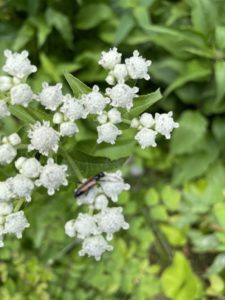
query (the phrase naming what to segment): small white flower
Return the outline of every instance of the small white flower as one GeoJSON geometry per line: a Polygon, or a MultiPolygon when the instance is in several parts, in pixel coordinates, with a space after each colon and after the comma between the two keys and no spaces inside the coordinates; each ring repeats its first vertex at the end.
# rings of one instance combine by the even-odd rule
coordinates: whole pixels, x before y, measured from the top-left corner
{"type": "Polygon", "coordinates": [[[136,87],[131,88],[131,87],[125,84],[121,84],[119,83],[112,88],[108,88],[106,89],[106,93],[111,99],[112,100],[111,105],[115,107],[118,107],[125,108],[128,110],[130,110],[133,105],[133,99],[138,96],[135,94],[140,90],[136,87]]]}
{"type": "Polygon", "coordinates": [[[128,75],[127,68],[125,64],[116,64],[114,68],[110,73],[117,81],[117,82],[122,83],[124,83],[128,75]]]}
{"type": "Polygon", "coordinates": [[[64,96],[63,101],[64,102],[60,109],[60,110],[70,121],[74,121],[82,118],[86,118],[86,117],[88,113],[85,109],[81,101],[72,97],[70,97],[72,96],[68,94],[64,96]]]}
{"type": "Polygon", "coordinates": [[[10,113],[7,106],[6,102],[4,100],[0,100],[0,119],[1,119],[5,117],[10,115],[10,113]]]}
{"type": "Polygon", "coordinates": [[[62,85],[63,84],[59,83],[53,86],[48,85],[47,81],[46,83],[45,81],[42,85],[43,88],[40,94],[37,96],[37,100],[47,109],[52,110],[50,111],[55,111],[59,106],[62,103],[63,99],[62,89],[62,85]]]}
{"type": "Polygon", "coordinates": [[[114,49],[111,49],[107,52],[103,51],[101,54],[101,57],[98,63],[105,69],[107,69],[112,70],[117,63],[118,65],[121,61],[122,54],[118,52],[116,47],[112,48],[114,49]]]}
{"type": "Polygon", "coordinates": [[[37,122],[33,125],[31,125],[31,128],[28,133],[28,134],[29,139],[30,137],[31,143],[28,147],[28,151],[37,150],[42,154],[46,156],[48,156],[49,152],[52,151],[57,152],[58,148],[59,137],[59,133],[53,129],[50,125],[50,122],[44,120],[42,125],[40,122],[37,122]]]}
{"type": "Polygon", "coordinates": [[[111,73],[111,71],[107,76],[105,80],[109,85],[114,85],[116,82],[115,78],[111,73]]]}
{"type": "Polygon", "coordinates": [[[153,126],[155,122],[153,117],[152,114],[148,113],[143,113],[140,118],[140,122],[143,127],[150,128],[153,126]]]}
{"type": "Polygon", "coordinates": [[[10,164],[16,156],[17,155],[17,151],[16,150],[12,145],[8,144],[3,144],[1,145],[0,146],[0,165],[3,165],[10,164]]]}
{"type": "Polygon", "coordinates": [[[102,125],[98,126],[97,125],[98,136],[97,143],[101,143],[104,142],[108,143],[115,144],[115,142],[118,136],[121,135],[122,132],[113,124],[109,122],[102,125]]]}
{"type": "Polygon", "coordinates": [[[11,234],[15,234],[17,238],[22,238],[22,233],[24,230],[24,229],[29,227],[30,225],[27,220],[25,216],[23,211],[18,211],[20,212],[13,213],[7,216],[6,215],[6,219],[4,227],[4,234],[8,234],[7,233],[11,234]]]}
{"type": "Polygon", "coordinates": [[[93,257],[98,261],[100,260],[103,253],[107,251],[112,251],[113,247],[106,242],[106,241],[101,234],[97,236],[89,237],[84,240],[82,244],[82,248],[79,252],[80,257],[81,256],[88,255],[88,257],[93,257]]]}
{"type": "Polygon", "coordinates": [[[172,115],[173,117],[173,113],[171,112],[167,113],[160,114],[156,113],[155,118],[155,130],[162,135],[166,137],[166,139],[170,139],[172,130],[179,127],[179,124],[175,122],[174,121],[172,115]]]}
{"type": "Polygon", "coordinates": [[[11,213],[12,213],[13,209],[13,205],[11,203],[7,202],[3,201],[5,202],[0,202],[0,214],[1,216],[5,216],[11,213]]]}
{"type": "Polygon", "coordinates": [[[108,117],[110,122],[114,124],[117,124],[121,122],[122,121],[121,114],[116,108],[112,108],[112,109],[108,111],[108,117]]]}
{"type": "Polygon", "coordinates": [[[146,128],[142,128],[135,136],[135,140],[137,140],[143,150],[144,149],[147,147],[156,147],[157,145],[155,141],[155,140],[157,133],[157,132],[151,129],[146,128]]]}
{"type": "Polygon", "coordinates": [[[4,240],[3,242],[4,234],[4,229],[3,225],[0,225],[0,248],[4,247],[4,240]]]}
{"type": "Polygon", "coordinates": [[[113,202],[115,202],[118,200],[118,196],[122,191],[131,189],[130,188],[130,185],[126,183],[124,183],[124,181],[122,177],[122,173],[119,171],[118,171],[114,173],[105,173],[105,175],[104,180],[100,181],[100,185],[107,196],[112,199],[113,202]]]}
{"type": "Polygon", "coordinates": [[[88,214],[80,213],[75,221],[73,225],[76,236],[80,239],[84,239],[90,236],[91,235],[96,235],[100,233],[96,223],[95,217],[88,214]]]}
{"type": "Polygon", "coordinates": [[[33,93],[31,88],[28,84],[22,83],[15,86],[10,90],[11,104],[15,105],[21,105],[25,107],[27,107],[33,97],[33,93]]]}
{"type": "Polygon", "coordinates": [[[13,53],[9,50],[5,50],[3,54],[7,57],[5,65],[3,67],[3,71],[7,72],[7,73],[20,79],[25,78],[32,73],[36,72],[37,70],[36,66],[32,65],[31,64],[29,59],[28,58],[28,54],[30,54],[26,51],[22,51],[21,53],[16,53],[18,52],[13,53]]]}
{"type": "Polygon", "coordinates": [[[64,115],[61,113],[60,112],[56,112],[53,116],[53,123],[56,124],[61,124],[64,120],[64,115]]]}
{"type": "Polygon", "coordinates": [[[86,111],[91,114],[101,114],[106,106],[110,101],[110,99],[106,97],[105,97],[99,92],[99,88],[96,84],[93,88],[92,92],[82,95],[82,99],[81,100],[84,106],[86,111]]]}
{"type": "Polygon", "coordinates": [[[131,121],[131,125],[130,123],[131,128],[138,128],[140,124],[139,120],[137,118],[133,118],[131,121]]]}
{"type": "Polygon", "coordinates": [[[25,198],[27,202],[30,202],[31,200],[31,195],[34,188],[34,184],[32,180],[24,176],[24,175],[19,174],[9,179],[10,188],[12,192],[14,197],[23,198],[25,198]]]}
{"type": "Polygon", "coordinates": [[[107,197],[103,194],[101,194],[96,197],[94,205],[95,209],[100,210],[105,209],[108,205],[108,201],[107,197]]]}
{"type": "MultiPolygon", "coordinates": [[[[78,197],[77,198],[77,204],[80,205],[86,204],[91,206],[93,204],[97,194],[98,193],[98,189],[95,187],[93,188],[92,188],[87,192],[83,194],[78,197]]],[[[84,181],[86,181],[85,179],[84,181]]]]}
{"type": "Polygon", "coordinates": [[[4,201],[8,201],[12,199],[13,197],[12,191],[11,191],[9,183],[9,180],[5,180],[7,181],[0,182],[0,202],[4,201]]]}
{"type": "Polygon", "coordinates": [[[21,139],[17,133],[14,133],[8,136],[8,141],[12,146],[16,146],[20,144],[21,143],[21,139]]]}
{"type": "Polygon", "coordinates": [[[67,172],[67,168],[68,169],[66,165],[59,165],[53,162],[55,161],[52,158],[48,159],[47,164],[43,167],[41,171],[40,178],[34,182],[36,185],[45,187],[48,191],[49,196],[50,195],[54,195],[56,189],[57,191],[61,185],[65,186],[69,183],[68,182],[66,178],[68,176],[67,172]]]}
{"type": "Polygon", "coordinates": [[[18,169],[21,174],[29,178],[37,178],[40,174],[41,169],[41,165],[39,161],[35,158],[28,158],[28,159],[24,157],[20,157],[15,163],[16,168],[18,169]]]}
{"type": "Polygon", "coordinates": [[[126,230],[127,229],[129,228],[129,223],[125,222],[123,214],[123,209],[120,207],[115,207],[113,208],[107,208],[103,210],[98,214],[96,216],[97,223],[102,233],[106,233],[107,235],[107,240],[111,240],[113,238],[113,234],[118,231],[122,228],[126,230]]]}
{"type": "Polygon", "coordinates": [[[1,92],[5,92],[9,90],[10,90],[10,89],[12,86],[12,81],[11,77],[7,76],[0,76],[0,90],[1,92]]]}
{"type": "Polygon", "coordinates": [[[133,53],[133,56],[125,60],[126,65],[129,76],[133,79],[142,79],[149,80],[150,78],[149,74],[148,73],[148,68],[151,64],[151,61],[145,59],[141,56],[139,56],[139,53],[136,49],[133,53]]]}
{"type": "Polygon", "coordinates": [[[60,135],[63,136],[73,136],[74,134],[79,132],[79,130],[75,123],[71,122],[64,122],[60,124],[60,135]]]}

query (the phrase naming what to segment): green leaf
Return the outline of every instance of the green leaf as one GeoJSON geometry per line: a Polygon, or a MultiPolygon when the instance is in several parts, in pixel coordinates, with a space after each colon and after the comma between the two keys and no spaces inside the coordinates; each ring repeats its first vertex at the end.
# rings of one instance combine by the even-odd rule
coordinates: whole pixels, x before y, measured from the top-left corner
{"type": "Polygon", "coordinates": [[[40,16],[35,16],[30,19],[30,22],[37,28],[37,32],[38,46],[41,47],[45,42],[52,29],[52,26],[49,26],[49,25],[46,20],[42,15],[38,15],[40,16]]]}
{"type": "Polygon", "coordinates": [[[186,238],[185,234],[179,229],[175,227],[167,225],[160,225],[160,228],[162,232],[166,237],[169,243],[174,246],[181,246],[185,245],[187,241],[186,238]]]}
{"type": "Polygon", "coordinates": [[[212,296],[219,296],[224,294],[223,292],[225,287],[223,279],[219,276],[215,274],[213,274],[208,278],[210,282],[210,287],[207,289],[206,294],[212,296]]]}
{"type": "Polygon", "coordinates": [[[141,6],[137,6],[133,11],[134,17],[135,17],[137,21],[140,26],[141,27],[145,28],[149,26],[150,25],[150,21],[149,12],[146,8],[147,7],[141,6]]]}
{"type": "Polygon", "coordinates": [[[77,150],[73,150],[72,154],[71,152],[70,154],[72,158],[78,167],[80,171],[84,177],[91,176],[92,176],[102,171],[111,171],[121,167],[125,161],[126,159],[122,158],[117,160],[112,161],[112,160],[106,158],[91,156],[77,150]]]}
{"type": "Polygon", "coordinates": [[[191,15],[193,24],[195,29],[202,33],[206,35],[212,34],[215,26],[218,20],[217,17],[217,7],[216,3],[215,3],[210,0],[192,0],[192,11],[191,15]]]}
{"type": "Polygon", "coordinates": [[[158,204],[159,200],[159,195],[157,191],[156,190],[156,189],[151,188],[146,192],[145,197],[145,203],[150,206],[152,206],[158,204]]]}
{"type": "Polygon", "coordinates": [[[225,255],[224,253],[220,253],[222,254],[218,254],[214,259],[213,262],[209,268],[207,269],[207,273],[208,275],[217,274],[221,272],[221,271],[225,269],[225,255]]]}
{"type": "Polygon", "coordinates": [[[16,106],[10,105],[9,108],[10,113],[21,121],[25,123],[35,123],[36,120],[28,113],[26,109],[20,106],[14,105],[16,106]]]}
{"type": "Polygon", "coordinates": [[[169,218],[168,217],[165,207],[162,205],[157,205],[151,208],[151,215],[154,220],[159,221],[165,221],[169,218]]]}
{"type": "Polygon", "coordinates": [[[166,296],[174,300],[195,300],[200,299],[202,289],[200,280],[197,277],[193,272],[190,264],[186,258],[182,253],[177,252],[175,255],[171,266],[168,267],[163,273],[161,278],[161,282],[163,290],[166,296]]]}
{"type": "Polygon", "coordinates": [[[61,78],[57,71],[55,64],[51,61],[49,57],[45,55],[46,54],[42,52],[41,54],[40,52],[40,59],[42,66],[44,70],[55,82],[59,82],[61,78]]]}
{"type": "Polygon", "coordinates": [[[68,83],[72,90],[74,95],[76,98],[80,98],[82,94],[86,94],[92,91],[91,88],[90,88],[78,79],[71,74],[69,73],[65,73],[64,75],[68,83]]]}
{"type": "Polygon", "coordinates": [[[217,103],[221,101],[225,94],[225,61],[219,60],[215,62],[215,77],[217,93],[216,99],[217,103]]]}
{"type": "Polygon", "coordinates": [[[92,4],[84,5],[79,11],[76,17],[76,27],[77,29],[86,30],[91,29],[97,26],[102,22],[106,20],[111,18],[112,14],[111,8],[107,5],[102,3],[101,3],[92,4]]]}
{"type": "Polygon", "coordinates": [[[134,99],[134,104],[133,108],[129,112],[125,114],[125,118],[133,118],[138,116],[149,108],[155,103],[161,99],[162,97],[160,90],[161,89],[158,89],[154,92],[146,95],[142,95],[134,99]]]}
{"type": "Polygon", "coordinates": [[[171,150],[172,154],[179,154],[190,153],[195,152],[195,148],[197,143],[199,143],[204,136],[206,132],[207,126],[207,121],[205,117],[203,115],[196,111],[185,111],[182,115],[179,121],[179,125],[180,125],[178,129],[176,129],[172,136],[171,145],[171,150]]]}
{"type": "Polygon", "coordinates": [[[115,42],[114,40],[115,45],[119,45],[128,35],[134,26],[135,23],[134,22],[133,16],[130,14],[128,13],[123,15],[117,28],[118,28],[115,35],[115,42]]]}
{"type": "Polygon", "coordinates": [[[216,45],[218,49],[225,50],[225,26],[216,26],[215,33],[215,39],[216,45]]]}
{"type": "Polygon", "coordinates": [[[72,27],[68,17],[64,14],[50,7],[46,11],[46,19],[47,23],[51,26],[54,26],[61,35],[66,42],[69,47],[72,48],[73,48],[73,36],[72,27]]]}
{"type": "Polygon", "coordinates": [[[34,29],[29,22],[30,21],[28,21],[24,23],[24,24],[21,28],[17,34],[17,36],[14,42],[12,47],[14,51],[17,51],[21,49],[31,40],[34,35],[34,29]]]}
{"type": "Polygon", "coordinates": [[[181,195],[180,192],[176,189],[172,188],[171,186],[167,185],[168,186],[164,186],[161,192],[162,199],[164,203],[164,204],[168,209],[173,211],[174,210],[178,208],[181,199],[181,195]]]}
{"type": "Polygon", "coordinates": [[[179,75],[175,81],[173,81],[171,85],[169,85],[164,94],[165,98],[166,97],[173,91],[181,87],[187,83],[191,81],[200,81],[204,80],[210,76],[211,72],[210,65],[206,64],[204,64],[200,61],[199,61],[194,60],[187,63],[189,64],[185,64],[185,69],[183,69],[181,74],[179,75]]]}

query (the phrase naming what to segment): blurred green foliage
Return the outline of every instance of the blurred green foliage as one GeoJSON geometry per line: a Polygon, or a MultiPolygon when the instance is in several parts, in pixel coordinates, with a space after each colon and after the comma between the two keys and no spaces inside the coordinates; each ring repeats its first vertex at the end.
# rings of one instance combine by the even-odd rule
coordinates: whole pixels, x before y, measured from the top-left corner
{"type": "MultiPolygon", "coordinates": [[[[141,151],[130,138],[128,129],[125,138],[112,147],[102,146],[96,147],[91,124],[81,124],[81,136],[76,148],[88,155],[100,156],[115,160],[114,167],[119,166],[128,154],[133,158],[123,167],[133,190],[122,195],[120,202],[124,207],[126,218],[130,224],[130,230],[115,238],[115,250],[105,255],[99,263],[77,256],[78,245],[65,237],[62,225],[78,212],[70,190],[65,189],[52,198],[38,192],[31,206],[25,208],[31,227],[26,232],[22,241],[7,239],[5,248],[0,252],[0,300],[44,299],[85,300],[129,300],[184,300],[225,299],[225,204],[223,191],[225,187],[225,11],[224,0],[164,0],[102,0],[97,1],[79,0],[0,0],[0,65],[4,64],[2,52],[6,47],[16,51],[29,49],[32,61],[39,66],[39,72],[29,81],[37,91],[44,80],[51,82],[65,81],[63,74],[68,71],[90,86],[95,82],[104,87],[105,72],[101,71],[97,63],[100,52],[116,45],[125,56],[137,48],[143,56],[153,61],[150,71],[151,81],[140,85],[143,94],[153,92],[160,86],[164,98],[152,107],[153,111],[174,111],[175,117],[180,123],[180,128],[175,131],[169,146],[167,142],[159,141],[160,147],[141,151]]],[[[11,131],[18,125],[8,121],[4,126],[4,131],[11,131]]],[[[106,158],[102,158],[101,164],[108,165],[106,158]]]]}

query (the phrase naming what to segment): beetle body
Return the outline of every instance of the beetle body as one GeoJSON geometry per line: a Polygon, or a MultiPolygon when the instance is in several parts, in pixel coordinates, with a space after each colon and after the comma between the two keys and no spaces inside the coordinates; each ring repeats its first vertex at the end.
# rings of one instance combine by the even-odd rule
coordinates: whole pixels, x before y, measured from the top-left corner
{"type": "Polygon", "coordinates": [[[86,193],[95,186],[98,181],[103,177],[105,176],[104,172],[101,172],[99,173],[94,176],[90,178],[79,186],[75,191],[74,194],[75,197],[78,197],[86,193]]]}

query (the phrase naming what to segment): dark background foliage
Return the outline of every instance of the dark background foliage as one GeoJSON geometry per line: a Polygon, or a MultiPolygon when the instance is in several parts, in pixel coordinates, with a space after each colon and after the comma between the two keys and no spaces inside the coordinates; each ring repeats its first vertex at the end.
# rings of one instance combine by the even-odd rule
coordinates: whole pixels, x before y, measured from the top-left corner
{"type": "MultiPolygon", "coordinates": [[[[224,160],[225,140],[225,6],[223,0],[182,0],[178,1],[150,0],[99,1],[65,0],[0,0],[0,65],[4,62],[3,50],[7,48],[17,51],[28,48],[32,62],[39,66],[39,71],[29,80],[35,90],[39,90],[43,80],[53,83],[64,81],[64,72],[70,72],[90,86],[96,83],[104,87],[105,72],[101,71],[97,63],[101,51],[116,45],[125,57],[131,55],[134,49],[153,62],[150,69],[151,81],[139,84],[143,95],[160,87],[164,98],[151,108],[151,112],[166,112],[172,110],[181,127],[174,132],[170,143],[161,141],[156,149],[140,150],[128,136],[113,147],[101,146],[93,150],[94,137],[89,123],[84,126],[83,134],[77,144],[78,149],[87,154],[106,157],[115,160],[131,155],[124,168],[127,179],[132,185],[132,190],[122,195],[120,202],[125,208],[126,217],[130,224],[130,230],[117,236],[114,241],[115,251],[105,255],[99,263],[78,256],[78,245],[64,236],[63,224],[78,213],[71,190],[63,190],[52,199],[41,193],[37,193],[31,205],[25,209],[32,227],[25,234],[23,240],[7,239],[6,246],[0,253],[0,298],[4,300],[44,299],[147,300],[164,300],[225,299],[225,204],[224,200],[225,174],[224,160]]],[[[0,132],[6,130],[11,131],[16,125],[12,122],[1,125],[0,132]]]]}

